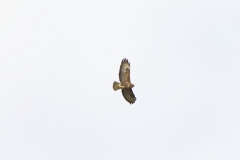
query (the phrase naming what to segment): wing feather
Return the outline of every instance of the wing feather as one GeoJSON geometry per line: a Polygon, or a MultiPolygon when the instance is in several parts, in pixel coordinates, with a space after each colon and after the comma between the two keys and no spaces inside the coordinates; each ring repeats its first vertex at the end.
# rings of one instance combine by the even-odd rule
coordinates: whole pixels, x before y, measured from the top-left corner
{"type": "Polygon", "coordinates": [[[126,88],[122,89],[122,94],[126,101],[127,101],[131,104],[135,103],[136,99],[136,98],[131,88],[126,88]]]}
{"type": "Polygon", "coordinates": [[[130,64],[126,58],[124,58],[121,63],[119,71],[119,79],[121,83],[125,82],[129,82],[130,84],[130,64]]]}

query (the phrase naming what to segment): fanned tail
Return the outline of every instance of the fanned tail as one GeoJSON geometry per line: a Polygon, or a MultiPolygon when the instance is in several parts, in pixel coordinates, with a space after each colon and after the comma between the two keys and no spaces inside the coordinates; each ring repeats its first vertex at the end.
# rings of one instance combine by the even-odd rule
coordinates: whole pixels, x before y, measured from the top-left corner
{"type": "Polygon", "coordinates": [[[121,89],[120,84],[122,84],[115,81],[113,83],[113,88],[115,91],[119,89],[121,89]]]}

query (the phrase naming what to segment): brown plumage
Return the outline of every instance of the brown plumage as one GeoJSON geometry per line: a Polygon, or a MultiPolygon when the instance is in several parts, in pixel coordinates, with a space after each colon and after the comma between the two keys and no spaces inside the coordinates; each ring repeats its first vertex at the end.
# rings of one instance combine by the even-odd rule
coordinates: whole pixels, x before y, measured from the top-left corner
{"type": "Polygon", "coordinates": [[[124,58],[121,63],[119,73],[119,77],[120,83],[119,83],[115,81],[113,84],[113,88],[115,91],[119,89],[122,89],[122,94],[126,101],[127,101],[131,104],[133,104],[136,100],[136,98],[132,90],[132,89],[134,86],[135,85],[131,83],[130,78],[130,64],[126,58],[124,58]]]}

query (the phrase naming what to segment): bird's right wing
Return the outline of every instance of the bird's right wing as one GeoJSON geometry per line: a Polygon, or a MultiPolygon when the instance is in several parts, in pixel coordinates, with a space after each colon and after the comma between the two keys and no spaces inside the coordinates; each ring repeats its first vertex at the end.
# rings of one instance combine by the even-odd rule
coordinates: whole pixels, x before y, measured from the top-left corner
{"type": "Polygon", "coordinates": [[[124,58],[121,63],[120,69],[119,72],[119,79],[121,83],[125,82],[129,82],[130,84],[130,64],[126,58],[124,58]]]}

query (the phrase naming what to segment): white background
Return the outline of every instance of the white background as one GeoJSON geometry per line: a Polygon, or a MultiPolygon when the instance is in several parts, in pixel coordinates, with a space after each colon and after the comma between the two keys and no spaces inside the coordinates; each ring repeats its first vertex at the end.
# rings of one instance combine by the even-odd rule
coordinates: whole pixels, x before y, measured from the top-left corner
{"type": "Polygon", "coordinates": [[[236,0],[207,0],[195,1],[185,0],[151,1],[147,0],[137,1],[124,0],[120,1],[80,1],[63,1],[43,0],[39,1],[23,0],[6,0],[0,2],[0,160],[9,160],[135,160],[240,160],[240,33],[240,2],[236,0]],[[114,92],[112,88],[113,81],[118,81],[118,74],[120,63],[123,58],[128,58],[131,64],[131,81],[135,86],[133,90],[137,98],[136,104],[131,105],[125,101],[120,91],[114,92]]]}

